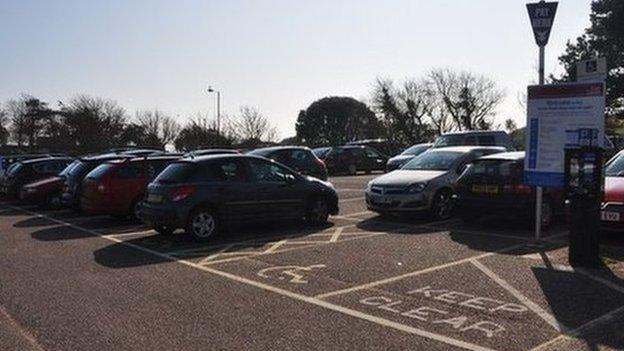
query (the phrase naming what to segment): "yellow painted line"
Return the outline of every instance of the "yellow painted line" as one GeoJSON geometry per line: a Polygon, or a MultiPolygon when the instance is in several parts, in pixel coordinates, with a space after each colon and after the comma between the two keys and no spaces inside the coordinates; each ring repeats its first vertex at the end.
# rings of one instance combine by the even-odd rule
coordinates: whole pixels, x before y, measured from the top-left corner
{"type": "MultiPolygon", "coordinates": [[[[492,349],[417,328],[372,315],[315,298],[296,293],[229,273],[204,266],[186,260],[178,259],[160,252],[112,237],[105,237],[91,230],[73,225],[69,224],[88,233],[92,233],[104,239],[142,251],[162,258],[200,270],[234,281],[251,286],[299,301],[304,302],[329,310],[373,323],[379,325],[440,342],[465,349],[475,351],[493,351],[492,349]]],[[[16,207],[16,209],[38,216],[45,216],[33,212],[16,207]]],[[[61,223],[62,221],[52,219],[53,221],[61,223]]]]}
{"type": "Polygon", "coordinates": [[[526,244],[520,244],[512,246],[503,249],[467,258],[428,268],[391,277],[351,287],[317,295],[315,297],[321,299],[344,294],[366,289],[386,284],[407,278],[416,276],[436,271],[470,262],[471,260],[484,258],[500,253],[517,249],[522,247],[526,244]]]}
{"type": "Polygon", "coordinates": [[[332,235],[329,241],[330,242],[337,242],[339,238],[343,231],[343,229],[342,227],[338,227],[332,235]]]}

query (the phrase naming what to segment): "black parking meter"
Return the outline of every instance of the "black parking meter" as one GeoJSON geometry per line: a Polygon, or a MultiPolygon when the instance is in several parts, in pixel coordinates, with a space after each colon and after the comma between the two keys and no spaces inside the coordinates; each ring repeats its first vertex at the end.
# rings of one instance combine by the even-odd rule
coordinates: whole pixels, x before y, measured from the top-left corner
{"type": "Polygon", "coordinates": [[[569,204],[569,229],[570,233],[569,256],[569,261],[572,266],[594,267],[600,265],[599,250],[600,208],[603,198],[603,149],[598,147],[582,147],[578,148],[565,150],[565,185],[566,199],[569,204]]]}

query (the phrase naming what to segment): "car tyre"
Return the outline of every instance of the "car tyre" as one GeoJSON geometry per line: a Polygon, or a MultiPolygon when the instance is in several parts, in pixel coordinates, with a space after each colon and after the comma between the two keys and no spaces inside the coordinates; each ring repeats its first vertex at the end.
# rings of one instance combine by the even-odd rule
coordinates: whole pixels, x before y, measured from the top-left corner
{"type": "Polygon", "coordinates": [[[452,197],[452,191],[444,189],[437,192],[434,196],[430,211],[432,216],[435,220],[444,220],[450,218],[452,215],[453,206],[452,197]]]}
{"type": "Polygon", "coordinates": [[[352,164],[348,166],[348,174],[352,176],[356,175],[357,173],[357,169],[356,165],[352,164]]]}
{"type": "Polygon", "coordinates": [[[60,194],[56,193],[57,194],[51,194],[47,196],[43,205],[43,208],[52,210],[56,210],[61,208],[62,207],[60,194]]]}
{"type": "Polygon", "coordinates": [[[171,235],[173,234],[175,230],[173,227],[161,225],[157,225],[152,228],[159,234],[164,235],[171,235]]]}
{"type": "Polygon", "coordinates": [[[307,212],[305,218],[307,223],[311,225],[322,225],[327,223],[329,216],[329,206],[327,201],[320,197],[312,199],[308,205],[307,212]]]}
{"type": "Polygon", "coordinates": [[[219,222],[215,213],[209,209],[203,208],[198,208],[191,213],[187,221],[185,232],[197,241],[208,241],[218,234],[219,222]]]}

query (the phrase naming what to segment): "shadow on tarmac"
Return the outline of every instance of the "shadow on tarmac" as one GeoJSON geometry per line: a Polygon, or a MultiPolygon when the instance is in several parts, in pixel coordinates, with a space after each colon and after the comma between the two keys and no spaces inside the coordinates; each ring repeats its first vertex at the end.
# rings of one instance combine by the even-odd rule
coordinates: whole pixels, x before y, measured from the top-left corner
{"type": "Polygon", "coordinates": [[[151,258],[145,259],[142,254],[135,257],[124,257],[121,261],[118,257],[128,250],[128,244],[134,245],[171,256],[170,252],[175,252],[175,258],[182,260],[187,260],[199,257],[204,257],[221,252],[229,245],[234,245],[233,249],[227,252],[244,254],[248,252],[252,252],[283,238],[294,239],[316,233],[332,227],[332,222],[322,226],[309,226],[299,222],[290,222],[286,224],[280,223],[257,223],[231,226],[207,243],[201,243],[179,231],[172,235],[152,235],[126,240],[122,243],[116,243],[95,251],[94,258],[97,263],[110,268],[126,268],[171,261],[164,257],[148,254],[151,258]]]}

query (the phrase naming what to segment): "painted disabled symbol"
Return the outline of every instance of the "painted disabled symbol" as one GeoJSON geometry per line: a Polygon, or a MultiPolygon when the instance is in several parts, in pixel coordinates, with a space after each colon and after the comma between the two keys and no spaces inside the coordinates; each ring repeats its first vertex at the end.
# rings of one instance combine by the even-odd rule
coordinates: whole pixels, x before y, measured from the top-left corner
{"type": "Polygon", "coordinates": [[[306,272],[311,272],[313,269],[324,268],[327,266],[323,264],[315,264],[317,265],[303,266],[290,265],[286,266],[278,266],[266,268],[258,271],[257,275],[261,277],[269,279],[275,277],[280,280],[288,280],[289,283],[298,284],[305,284],[308,282],[305,278],[306,272]]]}

